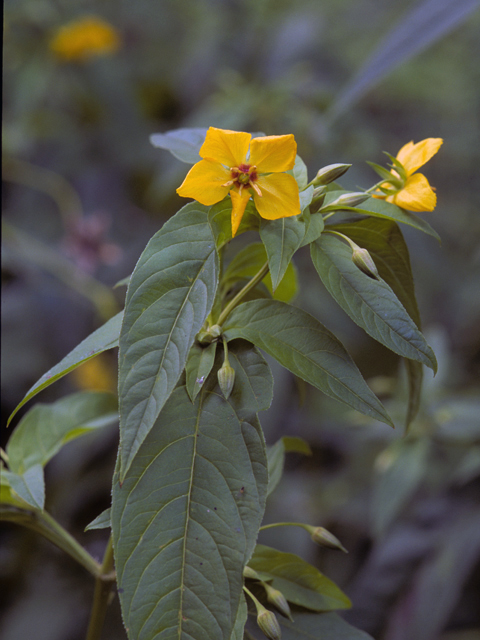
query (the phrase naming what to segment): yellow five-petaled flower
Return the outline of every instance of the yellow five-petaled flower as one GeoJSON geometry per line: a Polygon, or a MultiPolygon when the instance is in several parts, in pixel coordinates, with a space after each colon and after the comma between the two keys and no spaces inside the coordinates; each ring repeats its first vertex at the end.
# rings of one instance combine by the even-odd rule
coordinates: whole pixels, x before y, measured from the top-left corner
{"type": "Polygon", "coordinates": [[[390,195],[381,196],[374,194],[378,197],[383,197],[388,201],[407,210],[416,212],[433,211],[436,205],[436,196],[426,177],[416,171],[430,160],[438,151],[443,142],[442,138],[428,138],[415,144],[411,141],[402,147],[398,153],[396,159],[403,166],[403,176],[393,168],[391,172],[394,179],[391,183],[386,182],[381,185],[385,193],[390,195]]]}
{"type": "Polygon", "coordinates": [[[232,238],[236,234],[249,199],[253,196],[254,202],[261,217],[271,220],[300,214],[299,189],[294,177],[286,172],[294,167],[297,146],[293,135],[270,136],[253,138],[249,133],[226,130],[210,127],[199,153],[202,160],[194,165],[177,191],[180,196],[193,198],[204,205],[209,206],[223,200],[229,193],[232,201],[232,238]]]}

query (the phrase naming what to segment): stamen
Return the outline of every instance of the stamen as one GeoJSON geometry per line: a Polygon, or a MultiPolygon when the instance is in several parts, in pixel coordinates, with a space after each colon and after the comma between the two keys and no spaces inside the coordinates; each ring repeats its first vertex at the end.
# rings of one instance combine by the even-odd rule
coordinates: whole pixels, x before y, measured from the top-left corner
{"type": "Polygon", "coordinates": [[[235,180],[230,180],[220,186],[224,187],[229,187],[235,183],[235,180]]]}
{"type": "Polygon", "coordinates": [[[250,183],[250,185],[249,186],[253,188],[259,197],[262,197],[262,193],[258,185],[254,183],[250,183]]]}

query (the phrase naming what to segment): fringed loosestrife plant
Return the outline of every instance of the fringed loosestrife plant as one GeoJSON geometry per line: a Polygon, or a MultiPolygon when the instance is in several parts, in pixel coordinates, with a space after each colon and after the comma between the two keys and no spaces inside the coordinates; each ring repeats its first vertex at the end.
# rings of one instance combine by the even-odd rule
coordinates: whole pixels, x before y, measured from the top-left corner
{"type": "Polygon", "coordinates": [[[364,191],[348,192],[336,182],[351,165],[336,163],[320,169],[310,183],[292,135],[261,136],[213,128],[206,130],[180,130],[153,136],[153,142],[193,165],[177,193],[194,200],[179,210],[149,241],[129,279],[124,310],[94,332],[31,388],[12,415],[44,388],[106,350],[119,346],[119,397],[100,391],[81,391],[49,405],[35,405],[18,423],[2,456],[7,467],[2,470],[1,517],[36,530],[63,549],[97,578],[88,640],[99,639],[110,591],[116,583],[129,639],[234,640],[244,637],[244,628],[253,637],[281,638],[283,628],[293,637],[322,635],[323,640],[349,636],[356,632],[334,612],[351,606],[345,593],[299,556],[256,543],[260,529],[290,525],[304,529],[315,543],[345,552],[342,542],[318,524],[285,521],[261,526],[266,500],[280,480],[286,452],[311,453],[301,438],[284,438],[267,447],[257,414],[272,402],[273,378],[262,351],[317,389],[373,419],[392,425],[392,420],[337,337],[316,318],[291,303],[299,284],[292,257],[306,246],[323,285],[355,323],[405,361],[410,396],[406,412],[407,427],[418,411],[423,365],[436,369],[435,355],[421,333],[408,252],[400,227],[405,224],[438,238],[433,228],[410,211],[431,211],[436,199],[425,177],[415,172],[438,151],[440,138],[405,144],[388,169],[373,165],[383,180],[364,191]],[[113,480],[111,509],[99,515],[87,528],[109,528],[112,534],[100,565],[46,512],[43,468],[68,440],[120,420],[119,454],[113,480]],[[258,240],[235,251],[236,237],[248,230],[258,234],[258,240]],[[232,258],[227,262],[224,249],[230,242],[232,258]]]}

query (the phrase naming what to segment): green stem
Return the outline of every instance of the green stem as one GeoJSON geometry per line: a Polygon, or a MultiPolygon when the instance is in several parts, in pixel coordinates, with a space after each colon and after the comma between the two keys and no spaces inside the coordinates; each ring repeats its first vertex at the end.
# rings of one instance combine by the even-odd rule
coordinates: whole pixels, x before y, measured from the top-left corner
{"type": "Polygon", "coordinates": [[[40,534],[64,551],[80,564],[95,577],[99,576],[101,569],[100,564],[51,516],[46,511],[29,510],[11,506],[3,506],[0,515],[0,520],[10,521],[26,527],[40,534]]]}
{"type": "Polygon", "coordinates": [[[328,229],[327,228],[324,232],[329,234],[336,235],[340,237],[348,243],[353,251],[358,247],[349,237],[341,233],[328,229]]]}
{"type": "Polygon", "coordinates": [[[261,531],[272,528],[282,526],[295,526],[300,527],[305,529],[306,525],[301,523],[291,522],[280,522],[276,523],[273,523],[266,525],[261,526],[259,530],[261,531]]]}
{"type": "Polygon", "coordinates": [[[258,284],[265,276],[268,272],[269,269],[267,261],[253,278],[241,289],[227,305],[220,315],[217,324],[221,326],[234,308],[239,304],[246,294],[258,284]]]}
{"type": "Polygon", "coordinates": [[[112,536],[110,536],[107,545],[99,574],[96,579],[92,610],[88,629],[86,637],[86,640],[100,640],[101,633],[103,628],[111,593],[116,580],[114,569],[114,562],[112,536]]]}

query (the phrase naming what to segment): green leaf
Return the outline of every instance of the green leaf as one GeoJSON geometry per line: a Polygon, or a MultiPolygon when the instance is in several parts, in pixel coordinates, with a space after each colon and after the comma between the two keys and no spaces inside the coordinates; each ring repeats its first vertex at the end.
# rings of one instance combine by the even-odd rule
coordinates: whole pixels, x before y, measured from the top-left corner
{"type": "Polygon", "coordinates": [[[269,220],[261,219],[260,228],[260,236],[267,252],[270,274],[272,282],[272,288],[274,292],[282,280],[294,254],[300,246],[305,236],[305,224],[299,215],[286,218],[282,218],[275,220],[269,220]]]}
{"type": "Polygon", "coordinates": [[[282,631],[282,640],[373,640],[372,636],[350,625],[346,622],[337,614],[332,612],[320,613],[313,613],[292,609],[293,622],[283,618],[279,619],[282,631]]]}
{"type": "Polygon", "coordinates": [[[218,260],[214,241],[207,218],[208,208],[192,202],[184,207],[155,234],[142,254],[133,273],[127,293],[124,319],[119,344],[120,459],[120,474],[122,479],[140,446],[157,418],[163,406],[176,385],[185,366],[188,353],[196,335],[201,328],[213,305],[218,277],[218,260]]]}
{"type": "Polygon", "coordinates": [[[382,178],[387,181],[388,181],[395,177],[391,172],[391,171],[382,166],[377,164],[377,163],[367,161],[367,164],[382,178]]]}
{"type": "Polygon", "coordinates": [[[313,198],[314,188],[312,185],[307,188],[299,192],[300,205],[300,209],[303,214],[304,210],[311,204],[313,198]]]}
{"type": "Polygon", "coordinates": [[[197,343],[193,344],[190,350],[186,366],[186,386],[189,396],[193,402],[198,394],[209,375],[212,369],[215,359],[217,342],[213,342],[207,346],[202,346],[197,343]]]}
{"type": "Polygon", "coordinates": [[[89,531],[89,530],[109,528],[111,527],[111,508],[107,508],[85,527],[84,531],[89,531]]]}
{"type": "Polygon", "coordinates": [[[356,243],[369,251],[377,267],[380,276],[391,288],[416,324],[420,329],[420,317],[416,300],[414,284],[408,249],[400,229],[396,223],[390,220],[375,218],[365,218],[351,222],[328,226],[328,229],[340,232],[348,236],[356,243]]]}
{"type": "Polygon", "coordinates": [[[235,623],[234,628],[231,635],[230,640],[244,640],[244,628],[247,620],[248,614],[247,602],[246,604],[245,596],[242,594],[240,601],[240,605],[237,613],[237,617],[235,623]]]}
{"type": "Polygon", "coordinates": [[[304,219],[306,226],[305,236],[304,237],[301,244],[301,247],[305,246],[318,239],[322,233],[324,229],[324,221],[323,217],[321,213],[317,213],[311,214],[309,208],[306,208],[303,212],[302,216],[304,219]]]}
{"type": "Polygon", "coordinates": [[[45,466],[48,462],[61,448],[65,443],[86,433],[115,423],[118,419],[118,414],[116,397],[110,393],[89,391],[71,394],[51,404],[38,404],[28,411],[16,427],[7,444],[6,450],[11,471],[22,474],[31,467],[39,464],[45,466]]]}
{"type": "MultiPolygon", "coordinates": [[[[219,249],[232,240],[232,233],[231,218],[232,206],[230,196],[211,207],[208,213],[208,219],[214,236],[217,249],[219,249]]],[[[247,205],[239,227],[237,231],[236,237],[248,230],[258,230],[260,222],[258,214],[252,200],[249,200],[247,205]]]]}
{"type": "Polygon", "coordinates": [[[293,175],[298,185],[300,191],[305,189],[308,183],[308,175],[307,168],[304,162],[300,156],[296,155],[295,159],[295,163],[293,169],[286,172],[293,175]]]}
{"type": "Polygon", "coordinates": [[[171,130],[163,134],[159,133],[150,135],[150,141],[153,146],[167,150],[179,160],[188,164],[194,164],[200,161],[199,151],[206,137],[207,128],[181,128],[179,129],[171,130]]]}
{"type": "MultiPolygon", "coordinates": [[[[331,226],[330,229],[344,233],[360,246],[367,249],[370,253],[377,267],[380,276],[391,288],[419,329],[421,329],[420,315],[415,295],[415,290],[408,249],[400,229],[394,221],[370,217],[352,222],[331,226]]],[[[406,359],[405,363],[407,372],[409,392],[409,400],[406,419],[407,428],[416,416],[420,403],[423,373],[423,368],[420,363],[412,360],[406,359]]]]}
{"type": "MultiPolygon", "coordinates": [[[[257,273],[267,260],[267,254],[263,243],[251,243],[239,252],[232,260],[225,271],[221,284],[224,292],[231,288],[236,281],[243,279],[249,279],[257,273]]],[[[273,293],[272,282],[269,272],[262,281],[270,293],[275,299],[288,302],[296,295],[298,286],[296,270],[292,262],[288,266],[284,276],[274,292],[273,293]]]]}
{"type": "Polygon", "coordinates": [[[19,474],[14,472],[2,470],[2,474],[6,479],[11,489],[24,501],[31,506],[42,511],[44,507],[45,497],[45,486],[43,468],[41,464],[36,464],[25,470],[23,474],[19,474]]]}
{"type": "Polygon", "coordinates": [[[351,603],[348,597],[330,580],[314,567],[295,554],[282,552],[267,546],[257,544],[253,555],[248,564],[253,569],[263,575],[268,575],[272,580],[271,585],[282,592],[288,601],[302,607],[317,611],[324,611],[349,608],[351,603]]]}
{"type": "Polygon", "coordinates": [[[268,448],[267,452],[269,476],[268,489],[267,495],[271,494],[278,484],[282,476],[284,467],[285,453],[290,452],[294,452],[301,453],[305,455],[312,455],[310,447],[307,442],[300,438],[284,436],[278,440],[275,444],[268,448]]]}
{"type": "Polygon", "coordinates": [[[41,391],[88,360],[107,350],[118,346],[118,339],[123,316],[123,310],[108,321],[84,340],[56,365],[41,377],[30,389],[22,400],[15,409],[9,418],[7,425],[8,425],[19,409],[41,391]]]}
{"type": "Polygon", "coordinates": [[[352,261],[352,249],[338,238],[324,233],[321,238],[311,245],[311,254],[314,265],[322,281],[329,292],[351,319],[375,339],[399,355],[419,361],[436,371],[437,364],[434,353],[390,287],[382,280],[373,279],[358,269],[352,261]]]}
{"type": "MultiPolygon", "coordinates": [[[[209,377],[193,405],[183,385],[175,389],[140,448],[121,486],[116,475],[113,486],[112,523],[118,582],[124,620],[130,636],[136,640],[152,640],[162,635],[183,640],[230,640],[242,604],[243,567],[253,551],[265,504],[267,484],[267,467],[264,439],[255,411],[270,403],[272,382],[268,367],[262,357],[246,342],[238,342],[229,349],[231,366],[236,370],[235,385],[227,402],[224,398],[214,376],[209,377]]],[[[221,365],[221,354],[217,354],[216,367],[221,365]]]]}
{"type": "Polygon", "coordinates": [[[312,316],[299,308],[275,300],[254,300],[240,305],[230,314],[224,325],[224,334],[227,339],[244,338],[265,351],[293,373],[330,396],[369,416],[392,425],[391,420],[383,406],[366,384],[358,369],[348,353],[335,336],[312,316]]]}
{"type": "Polygon", "coordinates": [[[370,198],[359,207],[342,207],[342,210],[354,212],[363,215],[370,216],[392,220],[396,222],[406,224],[435,238],[440,242],[440,238],[436,231],[424,220],[411,212],[405,210],[393,204],[377,198],[370,198]]]}

